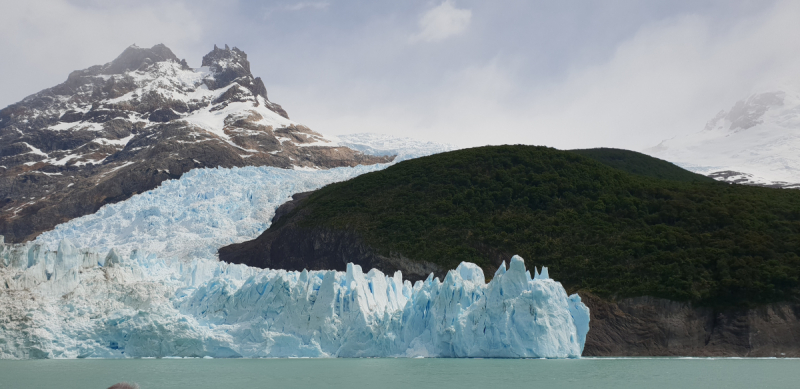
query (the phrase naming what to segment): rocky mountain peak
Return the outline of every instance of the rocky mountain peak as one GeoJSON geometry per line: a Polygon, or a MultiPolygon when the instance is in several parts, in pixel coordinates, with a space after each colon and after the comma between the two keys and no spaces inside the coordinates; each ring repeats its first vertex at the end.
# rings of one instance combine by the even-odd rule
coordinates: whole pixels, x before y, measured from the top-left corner
{"type": "Polygon", "coordinates": [[[767,111],[773,108],[779,107],[783,105],[786,93],[782,91],[774,91],[763,93],[755,94],[744,100],[738,101],[728,112],[722,111],[713,119],[708,122],[706,126],[706,130],[712,130],[718,128],[722,129],[726,128],[734,132],[748,129],[763,123],[763,118],[767,111]]]}
{"type": "Polygon", "coordinates": [[[143,69],[152,64],[158,62],[174,61],[180,63],[181,61],[168,47],[163,44],[158,44],[150,48],[143,48],[139,47],[134,44],[127,48],[115,59],[111,62],[103,66],[102,74],[122,74],[128,71],[143,69]]]}
{"type": "Polygon", "coordinates": [[[269,102],[265,85],[260,77],[253,77],[250,69],[250,65],[245,52],[235,47],[231,49],[226,43],[224,50],[215,45],[213,50],[204,56],[202,60],[202,67],[208,67],[213,73],[214,77],[205,80],[205,84],[212,90],[223,88],[235,83],[247,89],[255,96],[262,96],[267,103],[268,108],[288,119],[288,114],[278,105],[269,102]]]}
{"type": "Polygon", "coordinates": [[[226,44],[224,50],[214,45],[214,49],[203,57],[201,66],[209,67],[216,73],[221,73],[227,71],[235,71],[241,76],[251,75],[250,70],[250,64],[247,58],[247,54],[243,51],[235,47],[231,49],[226,44]]]}

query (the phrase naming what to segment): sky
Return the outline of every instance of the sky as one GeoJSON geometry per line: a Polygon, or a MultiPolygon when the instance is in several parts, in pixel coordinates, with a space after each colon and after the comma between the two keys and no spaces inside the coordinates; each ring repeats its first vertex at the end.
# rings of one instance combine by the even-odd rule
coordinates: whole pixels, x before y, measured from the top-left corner
{"type": "Polygon", "coordinates": [[[603,0],[537,1],[533,0],[259,1],[50,0],[24,1],[0,0],[0,108],[38,91],[65,81],[71,71],[109,62],[132,44],[146,48],[162,42],[195,68],[214,44],[235,46],[247,52],[253,74],[263,78],[271,101],[281,104],[292,118],[323,134],[374,132],[466,146],[521,143],[564,148],[613,147],[641,150],[672,137],[700,131],[716,113],[757,92],[798,87],[800,69],[800,1],[761,0],[603,0]]]}

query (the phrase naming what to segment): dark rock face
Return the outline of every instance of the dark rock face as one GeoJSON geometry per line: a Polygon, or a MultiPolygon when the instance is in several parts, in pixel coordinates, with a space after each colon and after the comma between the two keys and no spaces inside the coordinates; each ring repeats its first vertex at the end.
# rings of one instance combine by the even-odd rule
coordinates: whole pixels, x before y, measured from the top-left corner
{"type": "Polygon", "coordinates": [[[246,54],[242,51],[235,47],[231,49],[226,45],[225,49],[220,49],[215,45],[213,50],[202,58],[202,66],[208,66],[215,74],[215,84],[213,89],[220,88],[228,85],[236,79],[250,76],[250,65],[246,54]]]}
{"type": "Polygon", "coordinates": [[[118,57],[109,64],[103,70],[103,74],[121,74],[127,71],[141,69],[145,68],[153,63],[171,61],[179,62],[179,60],[169,48],[162,44],[158,44],[150,48],[141,48],[134,46],[129,47],[118,57]]]}
{"type": "Polygon", "coordinates": [[[172,120],[180,118],[180,115],[177,114],[169,108],[158,109],[152,112],[148,118],[152,122],[156,122],[163,123],[168,122],[172,120]]]}
{"type": "Polygon", "coordinates": [[[609,302],[592,295],[581,293],[582,300],[591,310],[590,328],[583,356],[701,356],[752,357],[800,357],[800,304],[792,303],[773,304],[756,308],[717,310],[651,297],[639,297],[615,302],[609,302]]]}
{"type": "Polygon", "coordinates": [[[250,69],[250,64],[247,58],[247,54],[235,47],[231,50],[226,44],[224,49],[220,49],[215,45],[213,50],[202,58],[202,66],[209,67],[214,72],[214,76],[213,80],[207,80],[206,85],[213,90],[223,88],[235,82],[247,89],[255,96],[262,96],[267,102],[267,107],[271,110],[288,119],[288,115],[284,109],[279,105],[268,101],[267,92],[266,88],[260,77],[253,78],[250,69]]]}
{"type": "Polygon", "coordinates": [[[192,70],[163,44],[148,49],[131,46],[112,62],[73,72],[64,83],[42,91],[0,110],[0,232],[9,243],[29,240],[60,223],[97,211],[102,205],[124,200],[131,196],[154,188],[166,179],[175,179],[193,168],[258,166],[326,168],[388,162],[391,158],[369,156],[345,147],[328,147],[326,138],[304,126],[288,121],[285,112],[266,98],[266,89],[261,81],[250,74],[246,54],[238,49],[216,49],[203,60],[214,69],[211,73],[192,70]],[[217,88],[211,92],[205,86],[210,84],[217,88]]]}
{"type": "Polygon", "coordinates": [[[413,281],[423,280],[431,273],[443,279],[447,271],[431,263],[411,260],[400,255],[391,254],[387,256],[378,253],[370,247],[354,232],[303,228],[297,225],[302,221],[302,215],[293,214],[290,221],[287,217],[302,200],[309,196],[311,192],[295,194],[292,200],[279,207],[273,219],[273,225],[255,240],[227,246],[219,249],[219,256],[222,261],[264,268],[271,268],[302,271],[303,269],[314,270],[332,270],[345,271],[347,263],[351,262],[360,266],[364,269],[376,268],[390,275],[399,270],[403,272],[403,278],[413,281]]]}
{"type": "Polygon", "coordinates": [[[736,184],[769,187],[779,189],[800,189],[800,182],[773,181],[768,183],[762,182],[754,178],[752,174],[728,170],[723,171],[713,172],[707,176],[716,180],[736,184]]]}
{"type": "Polygon", "coordinates": [[[117,383],[108,388],[109,389],[137,389],[140,387],[139,386],[135,384],[123,383],[117,383]]]}

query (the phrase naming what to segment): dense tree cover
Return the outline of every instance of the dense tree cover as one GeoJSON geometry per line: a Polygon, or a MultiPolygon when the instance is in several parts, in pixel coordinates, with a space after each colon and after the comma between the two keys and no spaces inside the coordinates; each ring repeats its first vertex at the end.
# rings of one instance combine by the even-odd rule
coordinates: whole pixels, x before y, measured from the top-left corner
{"type": "MultiPolygon", "coordinates": [[[[716,306],[749,305],[794,299],[800,289],[800,191],[743,186],[681,179],[673,180],[646,177],[647,171],[632,174],[573,152],[530,146],[499,146],[461,150],[402,162],[392,167],[319,189],[292,213],[305,208],[303,226],[356,230],[372,246],[383,253],[396,252],[413,259],[430,261],[452,269],[461,261],[477,262],[490,276],[498,264],[496,258],[519,253],[529,266],[548,266],[552,277],[562,282],[570,291],[585,290],[611,298],[647,295],[716,306]]],[[[665,169],[663,160],[646,161],[654,169],[665,169]]]]}
{"type": "Polygon", "coordinates": [[[663,179],[690,182],[714,182],[714,179],[688,171],[673,164],[647,155],[632,151],[620,149],[608,148],[596,148],[592,149],[582,149],[570,150],[570,152],[577,153],[595,160],[603,164],[637,175],[663,179]]]}

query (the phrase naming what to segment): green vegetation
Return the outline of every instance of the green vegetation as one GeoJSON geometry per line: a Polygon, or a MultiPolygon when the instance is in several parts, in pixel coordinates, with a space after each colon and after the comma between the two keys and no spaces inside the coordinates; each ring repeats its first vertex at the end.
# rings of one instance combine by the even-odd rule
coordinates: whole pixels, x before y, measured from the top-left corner
{"type": "Polygon", "coordinates": [[[314,193],[292,213],[305,209],[302,226],[357,230],[371,246],[383,253],[398,252],[409,258],[430,261],[451,269],[462,261],[475,262],[490,275],[502,259],[516,253],[526,259],[527,266],[548,266],[552,277],[562,282],[570,291],[585,290],[610,298],[647,295],[716,306],[751,305],[797,298],[800,284],[800,191],[741,186],[686,178],[694,175],[659,160],[628,151],[628,159],[614,157],[620,151],[561,151],[549,148],[526,146],[500,146],[461,150],[403,162],[383,171],[367,174],[346,182],[330,185],[314,193]]]}
{"type": "Polygon", "coordinates": [[[663,179],[687,182],[714,182],[715,180],[711,178],[685,170],[669,162],[662,160],[640,153],[628,150],[608,148],[595,148],[593,149],[578,149],[569,151],[588,157],[608,166],[619,169],[632,174],[649,177],[663,179]]]}

